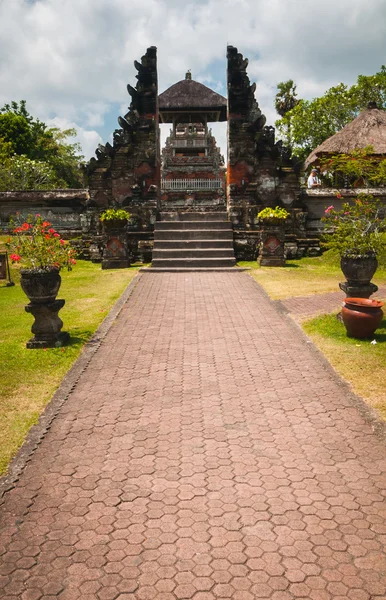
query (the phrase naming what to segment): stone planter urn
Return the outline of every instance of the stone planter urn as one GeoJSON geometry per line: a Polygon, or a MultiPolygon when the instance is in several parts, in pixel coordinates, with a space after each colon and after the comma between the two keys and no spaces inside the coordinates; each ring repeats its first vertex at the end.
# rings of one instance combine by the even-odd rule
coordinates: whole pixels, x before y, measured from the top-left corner
{"type": "Polygon", "coordinates": [[[35,304],[42,304],[54,301],[58,293],[61,283],[61,277],[58,268],[52,268],[51,270],[29,269],[21,269],[21,275],[20,284],[22,289],[29,299],[29,300],[35,304]]]}
{"type": "Polygon", "coordinates": [[[383,316],[382,306],[383,302],[375,299],[361,298],[345,298],[342,310],[342,319],[347,331],[348,336],[360,339],[364,339],[372,337],[374,333],[381,323],[383,316]]]}
{"type": "Polygon", "coordinates": [[[378,290],[378,286],[370,282],[376,271],[378,266],[378,262],[375,255],[366,255],[368,256],[353,257],[343,256],[340,263],[341,269],[346,278],[346,281],[339,284],[340,289],[345,292],[348,297],[364,298],[368,298],[378,290]]]}
{"type": "Polygon", "coordinates": [[[112,219],[108,220],[104,220],[102,224],[103,228],[103,233],[108,234],[114,231],[120,231],[124,230],[127,224],[127,219],[112,219]]]}
{"type": "Polygon", "coordinates": [[[26,347],[30,349],[37,348],[50,348],[63,346],[69,340],[69,333],[61,331],[63,322],[58,315],[59,310],[64,306],[66,300],[56,298],[60,288],[61,280],[59,269],[53,268],[48,270],[38,269],[22,269],[20,283],[23,290],[31,302],[25,308],[26,312],[32,314],[35,320],[30,331],[35,335],[27,342],[26,347]]]}

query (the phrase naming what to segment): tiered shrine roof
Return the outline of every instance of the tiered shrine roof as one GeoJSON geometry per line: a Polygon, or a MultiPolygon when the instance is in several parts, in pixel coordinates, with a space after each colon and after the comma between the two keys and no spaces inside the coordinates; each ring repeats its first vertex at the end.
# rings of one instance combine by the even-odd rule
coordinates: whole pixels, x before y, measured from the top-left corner
{"type": "Polygon", "coordinates": [[[159,109],[161,122],[166,123],[171,123],[176,114],[186,113],[196,113],[200,112],[207,114],[207,120],[212,122],[219,121],[226,121],[227,117],[227,100],[222,96],[201,83],[190,78],[190,73],[188,73],[186,79],[180,81],[170,87],[159,96],[159,109]]]}

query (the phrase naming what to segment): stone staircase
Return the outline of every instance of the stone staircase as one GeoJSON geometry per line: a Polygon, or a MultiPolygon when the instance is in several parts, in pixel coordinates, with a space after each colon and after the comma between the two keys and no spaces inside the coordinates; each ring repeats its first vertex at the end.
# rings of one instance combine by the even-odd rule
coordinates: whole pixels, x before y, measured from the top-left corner
{"type": "Polygon", "coordinates": [[[188,269],[201,270],[233,269],[236,264],[233,246],[233,231],[226,212],[175,212],[171,213],[161,213],[161,220],[155,223],[153,259],[151,270],[184,270],[188,269]]]}

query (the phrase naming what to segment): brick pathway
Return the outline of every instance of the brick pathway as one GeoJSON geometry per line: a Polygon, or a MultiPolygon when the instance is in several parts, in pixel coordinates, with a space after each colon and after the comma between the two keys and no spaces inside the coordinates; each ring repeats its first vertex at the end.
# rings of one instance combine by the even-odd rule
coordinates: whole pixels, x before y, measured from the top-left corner
{"type": "MultiPolygon", "coordinates": [[[[314,315],[336,311],[338,312],[341,308],[345,295],[341,290],[336,292],[321,294],[317,294],[309,296],[291,297],[281,301],[280,302],[291,315],[296,319],[301,319],[310,318],[314,315]]],[[[371,297],[386,300],[386,286],[379,286],[378,291],[371,297]]]]}
{"type": "Polygon", "coordinates": [[[7,493],[2,508],[0,582],[1,600],[106,600],[253,599],[386,600],[386,555],[383,551],[386,534],[386,447],[356,410],[350,395],[288,317],[280,313],[248,275],[242,273],[142,274],[132,295],[59,414],[13,490],[7,493]]]}

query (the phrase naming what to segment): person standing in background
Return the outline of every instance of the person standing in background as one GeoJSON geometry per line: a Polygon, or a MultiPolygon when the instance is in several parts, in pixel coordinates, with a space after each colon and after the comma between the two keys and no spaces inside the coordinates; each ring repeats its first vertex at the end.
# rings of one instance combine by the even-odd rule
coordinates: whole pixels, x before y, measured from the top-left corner
{"type": "Polygon", "coordinates": [[[318,177],[318,173],[316,168],[312,169],[310,174],[308,178],[308,184],[307,182],[308,188],[314,188],[319,187],[321,186],[321,182],[319,178],[318,177]]]}

